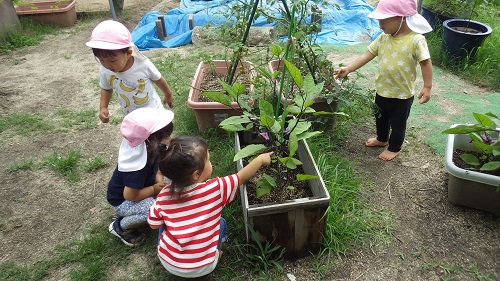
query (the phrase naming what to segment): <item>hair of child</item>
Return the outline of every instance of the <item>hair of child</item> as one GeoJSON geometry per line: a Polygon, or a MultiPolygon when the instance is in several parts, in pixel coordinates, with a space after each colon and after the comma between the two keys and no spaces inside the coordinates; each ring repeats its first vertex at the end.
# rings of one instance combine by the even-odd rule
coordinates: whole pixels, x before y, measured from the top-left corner
{"type": "Polygon", "coordinates": [[[168,125],[157,131],[151,134],[146,140],[147,145],[148,161],[149,163],[153,163],[160,155],[161,149],[160,150],[161,145],[161,141],[165,138],[166,138],[170,137],[174,129],[173,122],[170,122],[168,125]]]}
{"type": "Polygon", "coordinates": [[[184,188],[194,183],[192,176],[195,171],[202,172],[204,168],[208,155],[208,147],[207,143],[203,138],[195,136],[177,136],[172,138],[167,149],[163,148],[159,149],[161,154],[160,158],[159,169],[163,175],[169,178],[172,182],[171,186],[172,194],[170,195],[180,194],[184,188]]]}
{"type": "Polygon", "coordinates": [[[113,50],[105,49],[92,48],[92,51],[95,57],[100,58],[107,58],[111,57],[116,56],[117,53],[126,53],[129,51],[130,47],[127,47],[125,48],[113,50]]]}

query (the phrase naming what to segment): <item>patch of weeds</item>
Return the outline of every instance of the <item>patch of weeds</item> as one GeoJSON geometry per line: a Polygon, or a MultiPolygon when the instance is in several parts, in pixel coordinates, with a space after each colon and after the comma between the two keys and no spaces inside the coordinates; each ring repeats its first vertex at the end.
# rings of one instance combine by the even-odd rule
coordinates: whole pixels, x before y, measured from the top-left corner
{"type": "Polygon", "coordinates": [[[53,34],[57,33],[59,29],[53,26],[40,24],[28,18],[20,17],[21,29],[16,31],[9,32],[5,37],[3,44],[0,45],[0,54],[8,52],[12,50],[17,49],[28,46],[34,46],[39,44],[42,40],[44,35],[49,34],[53,34]]]}
{"type": "Polygon", "coordinates": [[[45,163],[48,167],[67,180],[72,183],[80,181],[80,176],[77,169],[78,162],[81,156],[81,152],[77,150],[73,150],[66,155],[58,154],[60,153],[55,153],[51,156],[50,156],[45,159],[45,163]]]}
{"type": "Polygon", "coordinates": [[[60,108],[55,111],[55,115],[62,117],[62,125],[65,127],[70,127],[70,128],[74,127],[84,129],[89,129],[96,128],[98,123],[96,119],[97,115],[97,109],[86,109],[78,111],[71,110],[66,108],[60,108]]]}
{"type": "Polygon", "coordinates": [[[332,140],[336,137],[324,134],[314,138],[314,141],[308,142],[310,149],[313,153],[318,167],[328,190],[330,194],[330,206],[327,212],[327,222],[325,240],[325,247],[335,253],[342,253],[350,249],[365,245],[366,241],[377,241],[388,243],[391,231],[392,219],[388,213],[375,209],[367,204],[363,198],[363,193],[367,187],[367,183],[362,183],[360,177],[356,176],[353,161],[334,148],[338,145],[332,140]]]}
{"type": "Polygon", "coordinates": [[[3,116],[0,120],[0,133],[12,129],[18,134],[23,136],[27,136],[34,132],[41,131],[45,131],[52,130],[53,126],[44,121],[42,117],[32,114],[21,112],[16,112],[3,116]]]}
{"type": "Polygon", "coordinates": [[[313,260],[312,264],[313,268],[317,275],[318,279],[318,280],[322,280],[325,275],[331,272],[331,268],[335,263],[331,258],[331,253],[328,249],[324,248],[318,254],[314,255],[313,256],[313,260]]]}
{"type": "Polygon", "coordinates": [[[399,252],[396,254],[401,260],[405,260],[405,254],[403,252],[399,252]]]}
{"type": "Polygon", "coordinates": [[[249,230],[253,241],[250,243],[244,244],[240,244],[236,245],[237,249],[242,256],[246,257],[246,262],[250,269],[254,272],[266,272],[274,268],[282,269],[281,263],[283,259],[283,255],[286,249],[280,247],[280,246],[268,241],[261,241],[259,236],[251,226],[252,225],[248,225],[249,230]]]}
{"type": "Polygon", "coordinates": [[[110,120],[109,123],[113,125],[117,125],[121,124],[121,123],[123,120],[123,116],[118,116],[120,117],[115,116],[111,115],[113,116],[110,116],[110,120]]]}
{"type": "Polygon", "coordinates": [[[484,273],[480,272],[478,268],[477,263],[473,263],[467,270],[472,273],[473,273],[475,277],[479,280],[483,280],[492,281],[497,280],[496,277],[498,276],[494,273],[484,273]]]}
{"type": "Polygon", "coordinates": [[[7,168],[7,172],[12,173],[23,170],[29,170],[33,169],[34,165],[35,165],[33,161],[31,160],[24,160],[22,161],[14,164],[7,168]]]}
{"type": "Polygon", "coordinates": [[[96,158],[88,160],[83,164],[83,170],[86,172],[92,172],[109,165],[105,160],[100,157],[96,157],[96,158]]]}
{"type": "MultiPolygon", "coordinates": [[[[53,255],[37,262],[24,265],[9,261],[0,264],[0,280],[44,280],[49,277],[51,272],[56,272],[62,268],[67,268],[68,272],[64,274],[66,280],[105,280],[109,279],[109,268],[115,267],[118,261],[123,262],[125,265],[133,259],[134,254],[144,255],[150,258],[147,254],[148,247],[138,247],[136,248],[124,247],[122,243],[107,232],[107,223],[100,223],[85,231],[83,239],[78,238],[67,243],[56,245],[53,255]]],[[[148,273],[140,272],[141,276],[130,276],[130,279],[138,280],[141,279],[152,280],[152,276],[148,273]]],[[[152,243],[156,237],[152,237],[150,239],[152,243]]],[[[167,272],[163,269],[163,273],[167,272]]]]}

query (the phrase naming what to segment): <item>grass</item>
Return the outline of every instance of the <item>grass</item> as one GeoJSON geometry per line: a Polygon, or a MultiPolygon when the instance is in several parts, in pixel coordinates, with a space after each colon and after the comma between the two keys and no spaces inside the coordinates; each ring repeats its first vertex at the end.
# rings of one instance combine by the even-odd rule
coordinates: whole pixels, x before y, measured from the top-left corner
{"type": "Polygon", "coordinates": [[[455,74],[475,84],[488,87],[496,91],[500,91],[500,79],[498,79],[498,69],[500,69],[500,53],[497,51],[500,44],[500,34],[498,30],[500,27],[500,18],[497,13],[500,9],[500,1],[489,1],[479,6],[477,10],[478,14],[471,19],[487,24],[494,30],[485,40],[477,52],[476,59],[468,58],[459,62],[450,60],[443,54],[442,47],[443,29],[438,29],[430,33],[426,34],[431,55],[434,64],[455,74]]]}

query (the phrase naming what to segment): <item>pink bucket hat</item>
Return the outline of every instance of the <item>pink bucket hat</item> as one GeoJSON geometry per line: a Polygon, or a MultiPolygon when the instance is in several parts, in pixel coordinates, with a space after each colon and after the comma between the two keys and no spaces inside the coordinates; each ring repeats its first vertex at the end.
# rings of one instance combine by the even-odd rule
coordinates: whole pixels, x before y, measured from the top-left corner
{"type": "Polygon", "coordinates": [[[417,4],[415,0],[381,0],[375,10],[368,14],[368,17],[373,19],[380,20],[398,16],[405,17],[409,28],[413,31],[421,34],[426,33],[432,31],[431,27],[428,23],[417,11],[417,4]]]}
{"type": "Polygon", "coordinates": [[[90,39],[86,44],[88,47],[92,48],[108,50],[116,50],[134,46],[133,45],[131,35],[128,29],[122,24],[116,21],[111,20],[107,20],[100,23],[96,26],[92,32],[90,39]]]}
{"type": "Polygon", "coordinates": [[[139,108],[126,115],[120,127],[121,134],[128,142],[129,146],[134,147],[142,143],[153,133],[163,128],[173,121],[174,115],[172,111],[164,109],[148,108],[139,108]]]}

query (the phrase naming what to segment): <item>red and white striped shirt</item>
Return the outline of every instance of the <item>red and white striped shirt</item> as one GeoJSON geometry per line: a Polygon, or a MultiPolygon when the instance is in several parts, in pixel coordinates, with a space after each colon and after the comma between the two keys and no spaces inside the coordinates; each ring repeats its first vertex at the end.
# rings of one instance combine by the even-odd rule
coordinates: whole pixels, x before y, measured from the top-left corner
{"type": "Polygon", "coordinates": [[[180,195],[170,196],[170,186],[165,187],[158,195],[154,204],[150,209],[147,222],[152,226],[159,227],[165,223],[166,228],[161,237],[158,247],[158,254],[161,259],[174,267],[187,270],[201,267],[214,262],[219,236],[221,214],[224,206],[234,200],[240,183],[237,174],[220,178],[214,178],[202,183],[193,184],[185,188],[180,195]]]}

